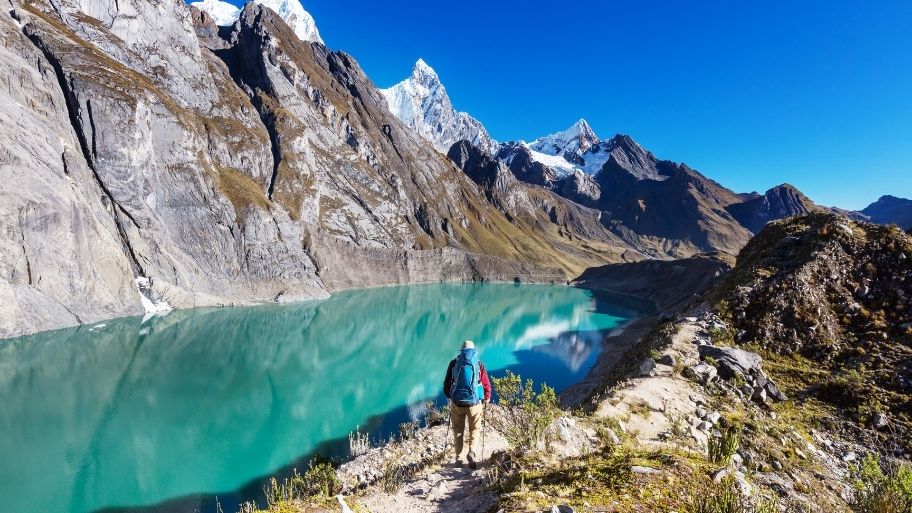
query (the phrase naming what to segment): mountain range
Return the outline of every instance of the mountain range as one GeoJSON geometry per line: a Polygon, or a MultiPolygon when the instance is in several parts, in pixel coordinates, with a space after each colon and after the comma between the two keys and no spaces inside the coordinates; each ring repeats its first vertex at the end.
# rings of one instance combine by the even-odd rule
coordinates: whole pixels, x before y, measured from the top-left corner
{"type": "MultiPolygon", "coordinates": [[[[457,112],[437,74],[425,61],[418,59],[411,77],[385,91],[393,113],[442,151],[458,139],[458,134],[501,161],[521,182],[548,187],[561,195],[581,204],[602,208],[612,213],[637,210],[627,203],[636,195],[660,196],[674,189],[673,185],[660,186],[656,182],[663,182],[676,175],[675,168],[687,169],[686,175],[699,184],[698,195],[711,197],[710,208],[721,206],[742,227],[755,234],[769,221],[818,210],[830,210],[858,220],[868,220],[884,224],[897,224],[905,229],[912,226],[912,201],[887,195],[860,211],[848,211],[836,208],[819,207],[794,186],[785,183],[763,193],[737,194],[704,177],[689,167],[658,159],[629,136],[619,134],[607,140],[600,139],[586,120],[581,118],[567,129],[540,137],[529,143],[522,141],[498,143],[491,138],[481,122],[465,112],[457,112]],[[463,130],[465,120],[472,125],[472,131],[463,130]],[[605,186],[612,192],[602,195],[605,186]],[[643,182],[632,188],[634,182],[643,182]]],[[[625,222],[636,222],[628,212],[625,222]]],[[[638,207],[642,198],[636,198],[638,207]]]]}
{"type": "Polygon", "coordinates": [[[496,143],[476,119],[455,110],[435,71],[419,60],[410,78],[388,89],[378,89],[350,54],[326,48],[310,15],[294,0],[250,2],[238,11],[220,1],[152,3],[147,0],[2,0],[8,5],[0,19],[0,59],[5,69],[0,90],[0,233],[0,337],[176,307],[238,304],[318,298],[347,287],[450,280],[565,281],[593,266],[616,262],[685,257],[710,250],[735,254],[765,221],[819,208],[793,188],[781,185],[763,195],[734,193],[685,165],[657,158],[626,135],[600,140],[586,122],[532,142],[496,143]]]}

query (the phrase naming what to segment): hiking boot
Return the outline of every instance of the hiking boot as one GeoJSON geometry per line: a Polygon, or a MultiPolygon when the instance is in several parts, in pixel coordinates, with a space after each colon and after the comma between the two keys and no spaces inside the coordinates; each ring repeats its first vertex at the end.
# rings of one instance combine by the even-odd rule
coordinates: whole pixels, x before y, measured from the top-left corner
{"type": "Polygon", "coordinates": [[[469,463],[469,468],[475,471],[478,467],[476,462],[474,453],[470,451],[467,456],[467,459],[469,463]]]}

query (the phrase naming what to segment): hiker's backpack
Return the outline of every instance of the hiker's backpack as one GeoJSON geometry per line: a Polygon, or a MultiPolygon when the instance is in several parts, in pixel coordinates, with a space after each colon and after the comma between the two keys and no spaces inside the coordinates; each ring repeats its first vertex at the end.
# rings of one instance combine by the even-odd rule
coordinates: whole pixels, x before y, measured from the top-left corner
{"type": "Polygon", "coordinates": [[[484,391],[481,380],[478,352],[472,348],[460,352],[455,360],[452,372],[452,381],[450,389],[450,399],[459,406],[470,406],[479,403],[484,397],[484,391]]]}

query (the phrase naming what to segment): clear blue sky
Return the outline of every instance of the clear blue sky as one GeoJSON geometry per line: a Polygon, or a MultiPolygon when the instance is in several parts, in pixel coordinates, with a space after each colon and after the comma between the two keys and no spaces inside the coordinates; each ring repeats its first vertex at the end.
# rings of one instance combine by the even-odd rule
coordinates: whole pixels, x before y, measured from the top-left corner
{"type": "Polygon", "coordinates": [[[555,2],[461,0],[457,2],[378,2],[374,0],[303,0],[304,7],[314,16],[327,46],[351,53],[380,88],[407,77],[416,58],[422,57],[439,73],[456,107],[480,119],[497,140],[530,139],[565,128],[580,117],[586,118],[601,137],[626,132],[659,157],[684,162],[736,191],[764,190],[781,182],[793,183],[820,204],[859,209],[886,193],[912,198],[912,0],[862,2],[832,1],[745,2],[737,1],[565,1],[555,2]]]}

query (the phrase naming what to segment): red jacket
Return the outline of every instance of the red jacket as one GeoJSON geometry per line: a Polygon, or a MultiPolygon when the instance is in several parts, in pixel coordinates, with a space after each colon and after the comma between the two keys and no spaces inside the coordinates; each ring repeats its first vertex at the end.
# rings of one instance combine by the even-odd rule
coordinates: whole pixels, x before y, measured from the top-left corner
{"type": "MultiPolygon", "coordinates": [[[[480,380],[484,390],[484,401],[490,401],[491,397],[491,386],[488,374],[483,363],[479,360],[478,364],[479,366],[480,380]]],[[[455,357],[449,364],[443,386],[443,390],[446,397],[450,399],[450,389],[452,385],[453,377],[453,369],[456,361],[455,357]]]]}

